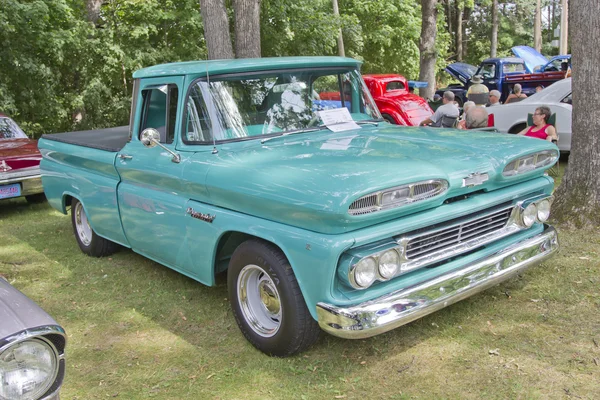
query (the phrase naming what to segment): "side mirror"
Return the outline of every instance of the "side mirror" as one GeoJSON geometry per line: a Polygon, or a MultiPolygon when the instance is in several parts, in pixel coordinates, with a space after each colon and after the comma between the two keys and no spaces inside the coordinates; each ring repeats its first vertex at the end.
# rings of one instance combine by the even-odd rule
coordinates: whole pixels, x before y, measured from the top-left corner
{"type": "Polygon", "coordinates": [[[176,163],[180,163],[181,159],[181,156],[160,143],[160,133],[156,129],[152,128],[148,128],[141,132],[140,139],[141,143],[147,148],[152,148],[158,145],[158,146],[162,148],[172,155],[172,162],[176,163]]]}
{"type": "Polygon", "coordinates": [[[152,148],[156,146],[156,145],[160,143],[160,134],[156,129],[152,128],[148,128],[141,132],[140,140],[144,146],[148,148],[152,148]]]}

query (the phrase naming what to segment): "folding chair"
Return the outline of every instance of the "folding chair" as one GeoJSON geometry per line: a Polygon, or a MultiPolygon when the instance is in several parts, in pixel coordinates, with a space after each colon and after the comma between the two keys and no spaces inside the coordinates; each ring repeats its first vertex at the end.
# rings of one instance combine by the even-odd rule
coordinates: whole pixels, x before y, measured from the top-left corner
{"type": "MultiPolygon", "coordinates": [[[[549,169],[548,170],[548,174],[554,178],[556,178],[559,174],[559,160],[557,160],[557,162],[549,169]]],[[[548,119],[547,123],[551,125],[556,129],[556,113],[552,113],[550,117],[548,119]]],[[[527,121],[527,125],[528,127],[533,125],[533,113],[528,113],[527,121]]],[[[552,142],[558,146],[558,140],[553,140],[552,142]]],[[[557,138],[558,136],[558,131],[557,133],[557,138]]],[[[560,152],[559,154],[559,159],[560,157],[560,152]]]]}

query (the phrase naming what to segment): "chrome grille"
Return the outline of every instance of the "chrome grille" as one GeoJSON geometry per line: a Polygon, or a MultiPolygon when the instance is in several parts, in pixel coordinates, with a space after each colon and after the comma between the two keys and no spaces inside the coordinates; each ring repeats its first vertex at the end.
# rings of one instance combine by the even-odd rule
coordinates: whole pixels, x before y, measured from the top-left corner
{"type": "Polygon", "coordinates": [[[379,209],[377,205],[377,201],[378,195],[376,194],[366,196],[362,197],[356,200],[350,205],[349,210],[350,215],[360,215],[370,213],[379,209]]]}
{"type": "Polygon", "coordinates": [[[421,258],[448,248],[454,247],[462,243],[471,241],[486,236],[493,235],[502,230],[507,225],[514,207],[497,210],[483,216],[467,219],[463,219],[463,223],[450,223],[440,226],[434,231],[430,231],[410,238],[406,245],[406,256],[407,260],[412,260],[421,258]]]}

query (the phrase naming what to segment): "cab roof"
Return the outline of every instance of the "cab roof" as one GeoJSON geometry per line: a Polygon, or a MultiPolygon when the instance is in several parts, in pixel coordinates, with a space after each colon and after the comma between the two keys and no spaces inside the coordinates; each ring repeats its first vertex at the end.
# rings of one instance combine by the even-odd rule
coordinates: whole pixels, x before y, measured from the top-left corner
{"type": "Polygon", "coordinates": [[[157,65],[138,70],[133,74],[133,78],[145,78],[182,75],[210,74],[210,75],[284,69],[299,68],[340,67],[349,67],[360,68],[362,62],[351,58],[341,57],[325,57],[279,57],[265,58],[233,59],[198,61],[181,62],[157,65]]]}

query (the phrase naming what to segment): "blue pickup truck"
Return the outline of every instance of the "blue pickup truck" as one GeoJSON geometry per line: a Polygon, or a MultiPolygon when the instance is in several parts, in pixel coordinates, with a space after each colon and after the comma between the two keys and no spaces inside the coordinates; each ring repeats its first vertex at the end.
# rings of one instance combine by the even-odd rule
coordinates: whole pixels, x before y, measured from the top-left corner
{"type": "Polygon", "coordinates": [[[476,75],[482,76],[483,84],[487,86],[489,90],[498,90],[501,94],[501,99],[502,103],[512,91],[515,84],[521,84],[524,94],[529,95],[534,94],[537,86],[546,87],[557,81],[565,78],[565,73],[560,71],[550,71],[532,73],[531,64],[521,58],[513,57],[508,57],[504,58],[489,58],[482,61],[479,67],[463,63],[454,63],[447,66],[445,71],[457,79],[459,83],[451,85],[445,88],[437,90],[436,94],[442,96],[444,92],[448,90],[453,92],[457,101],[462,106],[467,100],[466,92],[471,85],[471,78],[476,75]]]}
{"type": "Polygon", "coordinates": [[[238,326],[250,343],[269,355],[288,356],[310,347],[322,330],[336,336],[353,339],[364,338],[394,329],[492,286],[553,254],[558,248],[557,232],[546,224],[552,203],[553,180],[544,172],[559,158],[556,146],[546,141],[511,135],[395,126],[383,121],[359,72],[360,61],[337,57],[298,57],[285,58],[188,62],[154,66],[135,72],[130,125],[123,128],[44,135],[40,141],[42,181],[49,204],[67,215],[69,208],[76,241],[83,252],[91,256],[108,256],[121,245],[211,287],[218,273],[226,272],[230,302],[238,326]],[[338,102],[324,102],[319,93],[338,92],[338,102]]]}

